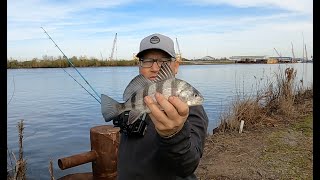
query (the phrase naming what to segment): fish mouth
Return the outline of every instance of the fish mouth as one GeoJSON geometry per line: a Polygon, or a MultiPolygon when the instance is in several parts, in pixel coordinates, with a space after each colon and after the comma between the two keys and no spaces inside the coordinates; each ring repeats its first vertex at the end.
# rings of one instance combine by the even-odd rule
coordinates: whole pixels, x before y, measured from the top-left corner
{"type": "Polygon", "coordinates": [[[201,104],[204,102],[204,99],[202,98],[198,100],[198,103],[201,104]]]}
{"type": "Polygon", "coordinates": [[[196,104],[203,104],[204,100],[205,99],[201,96],[199,96],[199,97],[195,99],[196,104]]]}
{"type": "Polygon", "coordinates": [[[203,98],[195,98],[195,99],[188,101],[187,102],[188,105],[190,106],[194,106],[203,104],[204,100],[203,98]]]}

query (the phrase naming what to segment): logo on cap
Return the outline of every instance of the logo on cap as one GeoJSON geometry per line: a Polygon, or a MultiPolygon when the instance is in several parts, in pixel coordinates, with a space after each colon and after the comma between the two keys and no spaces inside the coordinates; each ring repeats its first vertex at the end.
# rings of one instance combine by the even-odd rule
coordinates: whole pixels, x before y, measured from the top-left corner
{"type": "Polygon", "coordinates": [[[152,38],[151,36],[150,43],[155,44],[159,43],[160,42],[160,38],[157,36],[153,36],[152,38]]]}

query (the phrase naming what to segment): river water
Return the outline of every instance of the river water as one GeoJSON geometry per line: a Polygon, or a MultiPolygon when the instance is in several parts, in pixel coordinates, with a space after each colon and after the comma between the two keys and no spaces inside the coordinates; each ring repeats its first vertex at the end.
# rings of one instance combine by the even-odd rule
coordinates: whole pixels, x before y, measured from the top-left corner
{"type": "MultiPolygon", "coordinates": [[[[89,132],[91,127],[109,124],[105,122],[101,114],[100,104],[92,97],[66,73],[60,68],[41,68],[37,69],[7,69],[7,100],[8,104],[7,115],[7,137],[8,149],[18,157],[18,137],[17,124],[22,118],[24,122],[24,154],[27,161],[27,179],[49,179],[50,175],[48,169],[50,158],[54,161],[54,175],[56,179],[68,174],[91,171],[91,163],[86,164],[65,170],[60,170],[57,163],[58,159],[90,150],[89,132]]],[[[234,64],[212,65],[181,65],[177,77],[188,82],[201,92],[205,99],[203,104],[209,118],[208,133],[212,133],[213,129],[219,125],[221,113],[226,112],[236,94],[254,94],[267,83],[275,80],[275,73],[283,72],[287,67],[292,67],[297,70],[296,83],[301,85],[300,80],[303,80],[303,86],[313,86],[313,63],[296,63],[294,64],[234,64]]],[[[107,95],[121,102],[123,91],[132,78],[138,75],[138,67],[101,67],[97,68],[77,68],[97,92],[107,95]]],[[[69,73],[86,88],[93,93],[73,68],[64,69],[69,73]]]]}

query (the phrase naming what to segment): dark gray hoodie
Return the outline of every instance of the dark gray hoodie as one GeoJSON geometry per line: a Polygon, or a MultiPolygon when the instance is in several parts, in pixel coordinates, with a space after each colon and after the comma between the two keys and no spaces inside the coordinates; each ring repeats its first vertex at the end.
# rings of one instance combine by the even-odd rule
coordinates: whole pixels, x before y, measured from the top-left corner
{"type": "Polygon", "coordinates": [[[129,137],[123,134],[121,134],[119,149],[117,175],[119,180],[155,180],[192,179],[197,179],[194,173],[198,165],[203,152],[205,139],[207,134],[208,118],[204,110],[203,106],[191,106],[189,109],[189,116],[182,129],[175,135],[169,138],[163,138],[158,135],[154,127],[154,125],[149,116],[145,119],[148,125],[146,133],[143,137],[129,137]]]}

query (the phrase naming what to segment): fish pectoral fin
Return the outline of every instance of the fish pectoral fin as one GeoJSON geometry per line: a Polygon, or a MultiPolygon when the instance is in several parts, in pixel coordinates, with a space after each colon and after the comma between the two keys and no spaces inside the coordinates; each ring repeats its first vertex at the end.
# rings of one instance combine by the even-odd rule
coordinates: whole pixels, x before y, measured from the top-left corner
{"type": "Polygon", "coordinates": [[[143,113],[143,112],[136,110],[131,110],[129,113],[128,122],[127,123],[128,125],[134,123],[138,118],[139,120],[139,118],[143,113]]]}

